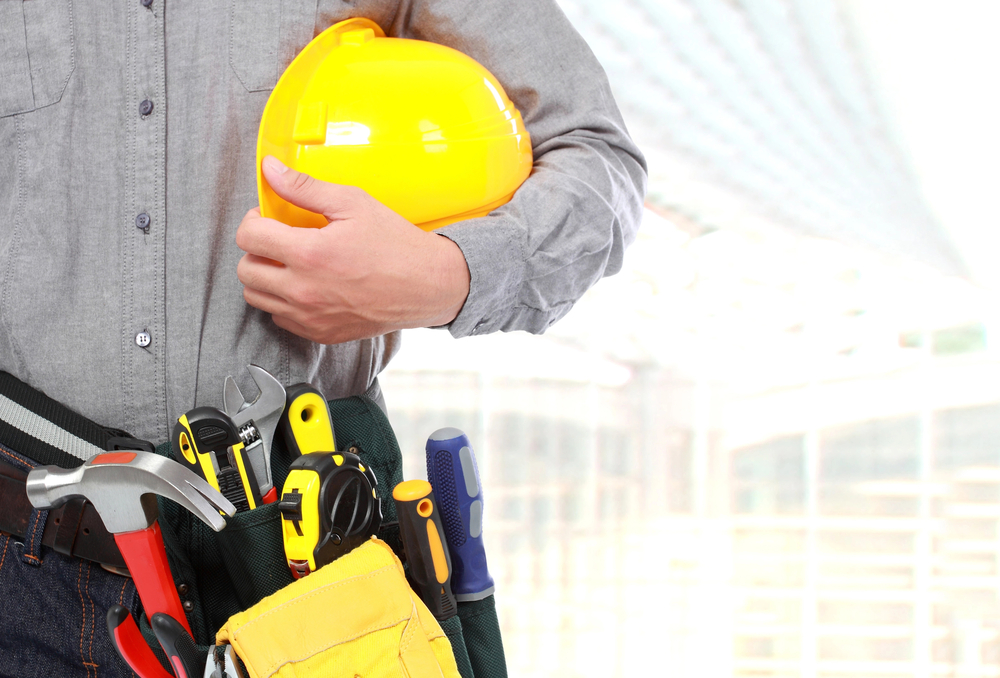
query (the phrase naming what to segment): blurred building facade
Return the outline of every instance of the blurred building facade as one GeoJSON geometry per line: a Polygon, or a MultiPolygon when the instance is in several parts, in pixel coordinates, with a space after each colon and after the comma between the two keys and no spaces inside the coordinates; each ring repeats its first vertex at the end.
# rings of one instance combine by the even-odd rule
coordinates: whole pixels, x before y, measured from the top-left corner
{"type": "Polygon", "coordinates": [[[579,381],[513,379],[480,373],[397,371],[386,374],[391,420],[403,443],[406,477],[424,477],[422,447],[428,433],[443,425],[463,427],[477,447],[487,496],[486,533],[511,675],[586,676],[666,675],[675,676],[1000,676],[1000,393],[1000,362],[988,351],[939,357],[928,351],[918,365],[892,373],[736,394],[724,384],[692,380],[670,370],[638,369],[625,385],[612,387],[579,381]]]}

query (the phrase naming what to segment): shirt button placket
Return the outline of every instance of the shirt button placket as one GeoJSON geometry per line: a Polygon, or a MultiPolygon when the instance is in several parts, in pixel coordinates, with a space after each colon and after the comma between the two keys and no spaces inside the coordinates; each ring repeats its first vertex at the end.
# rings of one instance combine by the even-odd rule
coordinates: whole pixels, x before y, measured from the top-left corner
{"type": "Polygon", "coordinates": [[[123,272],[127,303],[124,332],[133,349],[126,354],[124,393],[129,394],[125,407],[127,425],[133,429],[167,437],[164,391],[165,320],[164,316],[165,238],[166,219],[165,214],[165,56],[163,12],[150,11],[155,0],[136,0],[130,4],[128,20],[131,34],[129,58],[130,84],[126,102],[130,110],[129,131],[133,136],[128,162],[130,212],[135,228],[130,235],[123,272]]]}

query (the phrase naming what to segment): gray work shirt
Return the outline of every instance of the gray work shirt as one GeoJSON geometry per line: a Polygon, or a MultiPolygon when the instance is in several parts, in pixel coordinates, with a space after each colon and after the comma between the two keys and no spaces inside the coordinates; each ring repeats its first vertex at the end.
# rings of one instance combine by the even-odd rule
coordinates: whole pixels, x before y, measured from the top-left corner
{"type": "Polygon", "coordinates": [[[317,345],[276,328],[268,315],[245,304],[235,270],[241,255],[233,236],[245,212],[256,204],[255,151],[258,122],[271,89],[295,54],[325,27],[357,15],[375,20],[391,36],[429,40],[462,50],[493,72],[522,113],[533,142],[536,168],[512,201],[489,216],[456,224],[438,231],[460,245],[471,271],[471,290],[464,308],[448,329],[456,336],[517,329],[540,332],[561,316],[600,276],[617,271],[639,222],[645,179],[643,157],[628,137],[600,65],[557,7],[547,0],[399,2],[395,0],[263,0],[219,3],[200,0],[112,0],[97,2],[0,0],[0,367],[98,422],[160,443],[180,414],[196,405],[221,406],[224,376],[232,373],[246,392],[255,393],[243,366],[259,364],[286,384],[309,380],[331,398],[364,392],[400,345],[398,334],[332,346],[317,345]]]}

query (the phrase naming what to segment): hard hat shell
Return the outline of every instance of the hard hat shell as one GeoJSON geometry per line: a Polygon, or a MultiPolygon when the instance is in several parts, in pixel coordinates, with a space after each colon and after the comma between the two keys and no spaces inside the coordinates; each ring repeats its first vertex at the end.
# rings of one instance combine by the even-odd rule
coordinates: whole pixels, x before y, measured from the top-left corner
{"type": "Polygon", "coordinates": [[[324,181],[360,187],[414,224],[428,231],[456,221],[484,215],[508,201],[530,172],[532,164],[531,142],[521,117],[499,83],[481,64],[454,49],[424,41],[386,37],[380,26],[367,19],[355,18],[335,24],[312,40],[287,68],[272,92],[262,115],[257,144],[257,182],[262,215],[296,226],[323,227],[328,220],[280,199],[267,184],[261,173],[261,160],[271,154],[288,166],[324,181]]]}

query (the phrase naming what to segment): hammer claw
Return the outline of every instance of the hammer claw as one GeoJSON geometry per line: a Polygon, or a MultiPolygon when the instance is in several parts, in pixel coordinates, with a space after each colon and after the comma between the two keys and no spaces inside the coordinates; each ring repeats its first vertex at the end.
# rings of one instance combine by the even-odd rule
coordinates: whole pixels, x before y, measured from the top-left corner
{"type": "Polygon", "coordinates": [[[219,515],[219,510],[231,517],[235,514],[236,508],[231,502],[200,478],[200,484],[196,485],[191,479],[187,480],[190,490],[184,495],[200,510],[192,512],[201,517],[210,517],[210,526],[216,531],[220,531],[226,527],[226,520],[219,515]],[[207,486],[208,491],[203,487],[201,485],[207,486]]]}
{"type": "Polygon", "coordinates": [[[35,508],[55,508],[74,496],[82,496],[95,506],[109,532],[118,533],[146,529],[157,519],[155,494],[175,501],[218,532],[227,525],[218,510],[232,516],[236,509],[224,496],[196,474],[173,460],[147,452],[120,452],[97,455],[82,466],[69,470],[51,466],[36,468],[30,472],[26,484],[27,496],[35,508]]]}

